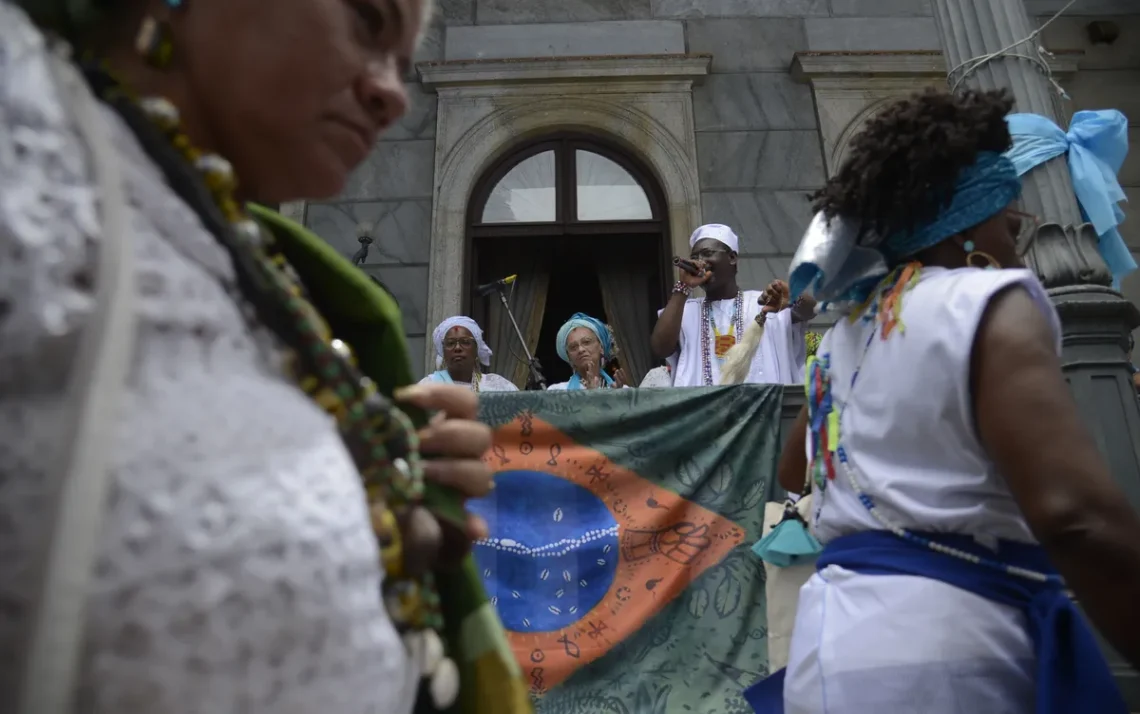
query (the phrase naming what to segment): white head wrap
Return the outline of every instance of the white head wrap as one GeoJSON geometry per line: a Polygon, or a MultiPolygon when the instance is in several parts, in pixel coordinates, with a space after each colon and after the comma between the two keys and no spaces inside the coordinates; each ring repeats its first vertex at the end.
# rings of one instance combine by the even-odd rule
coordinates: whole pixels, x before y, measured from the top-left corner
{"type": "Polygon", "coordinates": [[[708,224],[700,227],[692,233],[689,242],[691,248],[695,246],[697,242],[703,239],[708,238],[714,239],[728,247],[733,253],[739,253],[739,240],[737,236],[730,227],[722,224],[708,224]]]}
{"type": "Polygon", "coordinates": [[[436,360],[437,369],[442,368],[444,349],[443,344],[445,336],[452,328],[461,327],[469,331],[477,343],[477,357],[479,362],[485,366],[490,366],[492,352],[483,340],[483,332],[476,322],[469,317],[461,316],[453,316],[442,321],[433,332],[433,340],[437,355],[436,360]]]}

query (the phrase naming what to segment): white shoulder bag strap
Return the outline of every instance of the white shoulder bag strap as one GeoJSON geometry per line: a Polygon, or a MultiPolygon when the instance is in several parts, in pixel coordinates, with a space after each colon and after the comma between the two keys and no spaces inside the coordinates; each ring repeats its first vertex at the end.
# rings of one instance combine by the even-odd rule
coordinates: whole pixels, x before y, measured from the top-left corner
{"type": "Polygon", "coordinates": [[[43,576],[25,652],[23,678],[20,685],[18,714],[70,714],[74,705],[93,566],[99,547],[106,497],[110,485],[109,458],[118,438],[118,408],[133,353],[136,324],[134,256],[119,159],[100,106],[62,48],[49,53],[52,73],[56,86],[90,156],[101,217],[94,308],[84,333],[68,387],[68,422],[61,431],[59,464],[51,475],[57,479],[53,512],[46,514],[52,526],[45,558],[41,563],[43,576]]]}

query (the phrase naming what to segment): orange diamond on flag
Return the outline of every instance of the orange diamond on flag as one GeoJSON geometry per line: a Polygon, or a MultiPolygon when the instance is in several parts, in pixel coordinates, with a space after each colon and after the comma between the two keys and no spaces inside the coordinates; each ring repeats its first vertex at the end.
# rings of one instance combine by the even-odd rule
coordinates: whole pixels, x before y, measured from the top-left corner
{"type": "Polygon", "coordinates": [[[532,691],[539,694],[566,680],[575,670],[600,658],[643,625],[745,539],[745,530],[735,523],[613,462],[600,452],[576,442],[550,424],[525,413],[496,431],[492,448],[483,459],[496,471],[496,487],[488,497],[471,503],[471,510],[487,519],[491,536],[475,545],[475,558],[518,660],[528,675],[532,691]]]}

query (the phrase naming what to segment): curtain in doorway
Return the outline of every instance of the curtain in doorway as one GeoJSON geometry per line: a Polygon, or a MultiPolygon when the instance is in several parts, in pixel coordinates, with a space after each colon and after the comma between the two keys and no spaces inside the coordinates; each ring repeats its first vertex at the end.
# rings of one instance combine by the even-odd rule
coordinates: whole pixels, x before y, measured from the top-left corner
{"type": "MultiPolygon", "coordinates": [[[[549,283],[549,257],[538,251],[528,251],[521,255],[512,255],[509,270],[515,271],[518,277],[508,295],[511,309],[530,351],[534,353],[539,339],[549,283]]],[[[521,389],[525,387],[529,373],[525,355],[508,315],[497,295],[493,294],[490,299],[486,329],[488,345],[493,352],[491,371],[508,379],[521,389]]]]}
{"type": "Polygon", "coordinates": [[[610,262],[600,262],[597,274],[602,294],[604,306],[621,353],[621,361],[628,383],[632,386],[638,385],[654,364],[650,346],[650,333],[652,321],[647,297],[649,293],[648,274],[643,267],[618,260],[610,262]]]}

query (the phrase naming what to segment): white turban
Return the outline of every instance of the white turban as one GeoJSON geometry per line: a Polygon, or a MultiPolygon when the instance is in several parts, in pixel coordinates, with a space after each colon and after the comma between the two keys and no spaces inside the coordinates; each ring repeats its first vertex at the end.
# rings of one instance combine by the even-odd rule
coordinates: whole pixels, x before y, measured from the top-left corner
{"type": "Polygon", "coordinates": [[[490,366],[492,352],[483,340],[483,332],[476,322],[469,317],[461,316],[453,316],[442,321],[433,332],[433,340],[437,355],[436,362],[437,369],[442,368],[444,349],[443,344],[445,336],[452,328],[461,327],[469,331],[477,343],[477,350],[478,361],[485,366],[490,366]]]}
{"type": "Polygon", "coordinates": [[[739,253],[739,240],[737,236],[730,227],[722,224],[708,224],[700,227],[692,233],[689,242],[691,248],[695,246],[697,242],[703,239],[708,238],[714,239],[728,247],[734,253],[739,253]]]}

